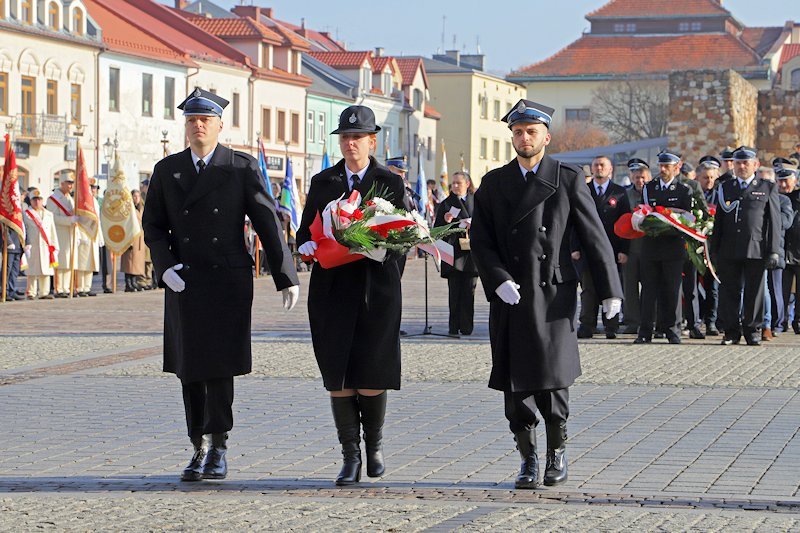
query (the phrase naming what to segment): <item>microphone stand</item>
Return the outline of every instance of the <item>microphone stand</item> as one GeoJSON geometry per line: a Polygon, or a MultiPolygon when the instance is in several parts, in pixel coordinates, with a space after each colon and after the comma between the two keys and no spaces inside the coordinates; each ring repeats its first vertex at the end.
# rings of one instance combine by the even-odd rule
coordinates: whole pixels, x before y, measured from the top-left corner
{"type": "Polygon", "coordinates": [[[422,332],[415,334],[408,334],[402,337],[407,338],[421,336],[434,336],[458,339],[461,336],[447,334],[435,333],[432,330],[432,325],[429,324],[429,316],[428,309],[429,311],[428,296],[428,266],[429,254],[425,252],[424,260],[425,258],[424,280],[425,300],[425,324],[422,332]]]}

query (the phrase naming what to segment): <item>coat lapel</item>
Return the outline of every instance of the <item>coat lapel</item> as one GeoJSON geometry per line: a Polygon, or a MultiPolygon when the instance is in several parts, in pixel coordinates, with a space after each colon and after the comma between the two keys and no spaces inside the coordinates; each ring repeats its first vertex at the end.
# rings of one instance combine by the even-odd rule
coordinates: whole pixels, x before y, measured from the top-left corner
{"type": "MultiPolygon", "coordinates": [[[[225,146],[218,145],[207,168],[199,176],[195,176],[196,182],[189,192],[189,194],[184,203],[184,207],[187,207],[199,199],[218,187],[229,178],[233,163],[233,151],[225,146]]],[[[189,153],[189,166],[192,167],[191,162],[191,156],[189,153]]]]}
{"type": "Polygon", "coordinates": [[[558,189],[559,183],[559,172],[558,163],[547,155],[545,155],[534,178],[531,183],[527,183],[523,195],[512,216],[512,225],[516,224],[524,218],[539,205],[552,195],[558,189]]]}
{"type": "Polygon", "coordinates": [[[499,187],[506,200],[513,206],[517,206],[520,202],[521,195],[527,186],[521,173],[520,167],[516,158],[515,158],[502,168],[502,182],[499,187]]]}

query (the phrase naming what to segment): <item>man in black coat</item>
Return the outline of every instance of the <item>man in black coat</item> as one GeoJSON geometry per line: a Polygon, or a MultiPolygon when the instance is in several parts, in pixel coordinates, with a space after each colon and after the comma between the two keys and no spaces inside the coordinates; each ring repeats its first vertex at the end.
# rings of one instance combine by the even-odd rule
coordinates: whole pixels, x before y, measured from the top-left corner
{"type": "Polygon", "coordinates": [[[471,250],[462,248],[461,244],[467,242],[474,208],[474,188],[467,172],[460,171],[453,174],[451,182],[451,194],[438,205],[434,226],[442,226],[456,222],[458,226],[467,230],[467,237],[463,234],[451,234],[444,239],[454,247],[454,262],[452,266],[442,261],[441,268],[441,277],[448,279],[449,335],[471,335],[474,324],[474,296],[478,274],[472,259],[471,250]]]}
{"type": "Polygon", "coordinates": [[[188,431],[195,453],[180,477],[185,481],[196,481],[204,478],[223,479],[226,475],[227,432],[232,428],[233,377],[251,372],[251,311],[253,295],[252,260],[246,249],[243,231],[245,216],[249,216],[265,250],[276,288],[283,291],[284,308],[291,309],[299,297],[298,280],[291,255],[282,237],[273,202],[268,195],[254,158],[218,144],[222,113],[227,101],[216,95],[198,88],[178,107],[184,111],[190,148],[167,157],[155,165],[143,218],[145,241],[150,248],[155,272],[165,292],[164,349],[164,371],[174,373],[181,379],[188,431]]]}
{"type": "MultiPolygon", "coordinates": [[[[702,316],[706,326],[705,336],[719,336],[719,330],[717,325],[718,319],[719,283],[710,272],[707,272],[702,281],[704,293],[701,303],[702,316]]],[[[697,181],[700,186],[707,205],[711,208],[717,209],[717,186],[722,162],[717,158],[707,154],[699,160],[697,174],[697,181]]]]}
{"type": "MultiPolygon", "coordinates": [[[[640,305],[640,285],[642,273],[641,265],[642,259],[641,253],[643,241],[641,238],[630,240],[627,260],[623,268],[624,308],[624,318],[625,328],[622,333],[631,334],[637,334],[641,316],[640,305]]],[[[631,187],[626,190],[630,207],[632,211],[643,203],[643,187],[652,180],[649,164],[644,160],[637,158],[629,159],[627,164],[630,174],[631,187]]]]}
{"type": "Polygon", "coordinates": [[[539,485],[535,433],[537,408],[546,422],[547,458],[544,485],[556,485],[567,480],[566,423],[569,413],[568,388],[581,373],[578,346],[574,325],[577,296],[577,275],[570,256],[571,234],[576,231],[582,247],[607,319],[620,312],[622,292],[614,254],[585,183],[582,169],[560,163],[545,154],[545,147],[550,141],[549,127],[553,109],[527,100],[520,100],[504,118],[512,131],[512,142],[518,156],[506,165],[485,175],[476,194],[470,238],[472,252],[490,307],[490,331],[493,363],[489,387],[505,392],[505,412],[522,458],[521,469],[515,483],[516,488],[535,488],[539,485]]]}
{"type": "MultiPolygon", "coordinates": [[[[665,332],[669,344],[681,344],[680,327],[681,319],[680,296],[683,266],[686,256],[684,240],[675,229],[664,235],[643,237],[642,252],[642,288],[640,300],[641,322],[635,344],[651,343],[655,319],[654,312],[657,306],[658,323],[656,327],[659,332],[665,332]]],[[[643,190],[644,203],[653,207],[678,208],[689,212],[693,206],[693,191],[687,184],[683,183],[679,177],[682,160],[679,155],[663,150],[658,156],[660,175],[646,185],[643,190]]]]}
{"type": "MultiPolygon", "coordinates": [[[[387,399],[386,389],[399,389],[401,365],[399,337],[402,301],[398,254],[391,254],[382,262],[364,259],[328,269],[314,262],[309,288],[308,307],[313,347],[326,390],[330,392],[332,412],[343,454],[343,466],[336,480],[336,485],[350,485],[360,481],[361,470],[360,427],[364,429],[368,477],[380,477],[384,471],[382,435],[387,399]]],[[[339,127],[331,133],[338,134],[342,160],[312,178],[297,237],[300,252],[305,256],[315,256],[319,244],[312,240],[310,225],[330,202],[357,191],[364,197],[372,188],[399,209],[403,209],[404,187],[402,178],[383,167],[369,154],[375,150],[377,127],[373,110],[356,104],[345,109],[340,116],[339,127]]]]}
{"type": "Polygon", "coordinates": [[[783,288],[783,299],[785,307],[783,329],[784,331],[788,330],[788,321],[791,313],[792,318],[791,326],[795,334],[800,334],[800,282],[800,192],[797,188],[797,168],[793,166],[784,166],[776,170],[780,193],[790,200],[793,216],[791,225],[785,232],[784,246],[786,265],[784,270],[782,282],[783,288]],[[790,298],[794,286],[794,303],[790,314],[790,298]]]}
{"type": "MultiPolygon", "coordinates": [[[[591,166],[593,179],[587,184],[606,235],[612,246],[618,266],[621,281],[621,269],[628,259],[629,241],[614,234],[614,225],[621,215],[631,211],[626,189],[612,182],[613,164],[609,157],[604,155],[594,157],[591,166]]],[[[597,316],[601,301],[594,286],[591,273],[585,267],[581,269],[581,310],[579,319],[580,325],[577,332],[577,338],[591,338],[597,322],[597,316]]],[[[603,318],[606,339],[616,339],[619,325],[619,315],[609,318],[603,318]]],[[[585,266],[581,259],[581,242],[575,238],[572,256],[580,265],[585,266]]]]}
{"type": "Polygon", "coordinates": [[[718,189],[719,204],[716,213],[710,249],[720,280],[720,320],[725,333],[722,344],[738,344],[743,334],[748,345],[760,345],[764,314],[764,270],[778,267],[781,223],[778,191],[775,183],[756,178],[755,173],[760,164],[754,148],[742,146],[733,151],[735,177],[721,184],[718,189]],[[743,305],[739,305],[744,290],[743,305]]]}

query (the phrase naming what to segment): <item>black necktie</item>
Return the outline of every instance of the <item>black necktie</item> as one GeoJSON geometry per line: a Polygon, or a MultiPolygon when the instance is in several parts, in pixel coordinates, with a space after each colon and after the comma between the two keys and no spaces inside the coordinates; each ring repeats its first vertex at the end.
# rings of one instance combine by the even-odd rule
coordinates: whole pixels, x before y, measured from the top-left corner
{"type": "Polygon", "coordinates": [[[602,186],[598,185],[597,188],[597,195],[598,197],[603,195],[603,191],[602,186]]]}
{"type": "Polygon", "coordinates": [[[532,171],[528,171],[525,175],[525,181],[527,182],[531,182],[535,176],[535,173],[531,170],[532,171]]]}
{"type": "Polygon", "coordinates": [[[201,159],[199,159],[197,163],[198,173],[198,175],[202,174],[206,166],[206,163],[201,159]]]}
{"type": "Polygon", "coordinates": [[[357,174],[353,174],[352,179],[352,190],[355,190],[358,186],[360,183],[360,179],[358,175],[357,174]]]}

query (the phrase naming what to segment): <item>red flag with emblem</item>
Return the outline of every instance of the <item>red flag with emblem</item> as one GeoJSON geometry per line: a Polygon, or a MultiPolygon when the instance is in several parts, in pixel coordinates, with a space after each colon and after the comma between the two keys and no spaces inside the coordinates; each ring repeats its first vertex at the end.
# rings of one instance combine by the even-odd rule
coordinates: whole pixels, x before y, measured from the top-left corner
{"type": "Polygon", "coordinates": [[[99,225],[98,215],[95,209],[94,199],[91,191],[89,179],[82,148],[79,148],[78,155],[75,189],[76,187],[75,198],[76,202],[75,209],[75,213],[79,218],[78,225],[90,238],[95,239],[97,236],[99,225]]]}
{"type": "Polygon", "coordinates": [[[25,240],[24,227],[18,183],[16,157],[11,144],[10,137],[6,133],[5,138],[4,163],[2,181],[0,188],[0,221],[18,234],[21,240],[25,240]]]}

